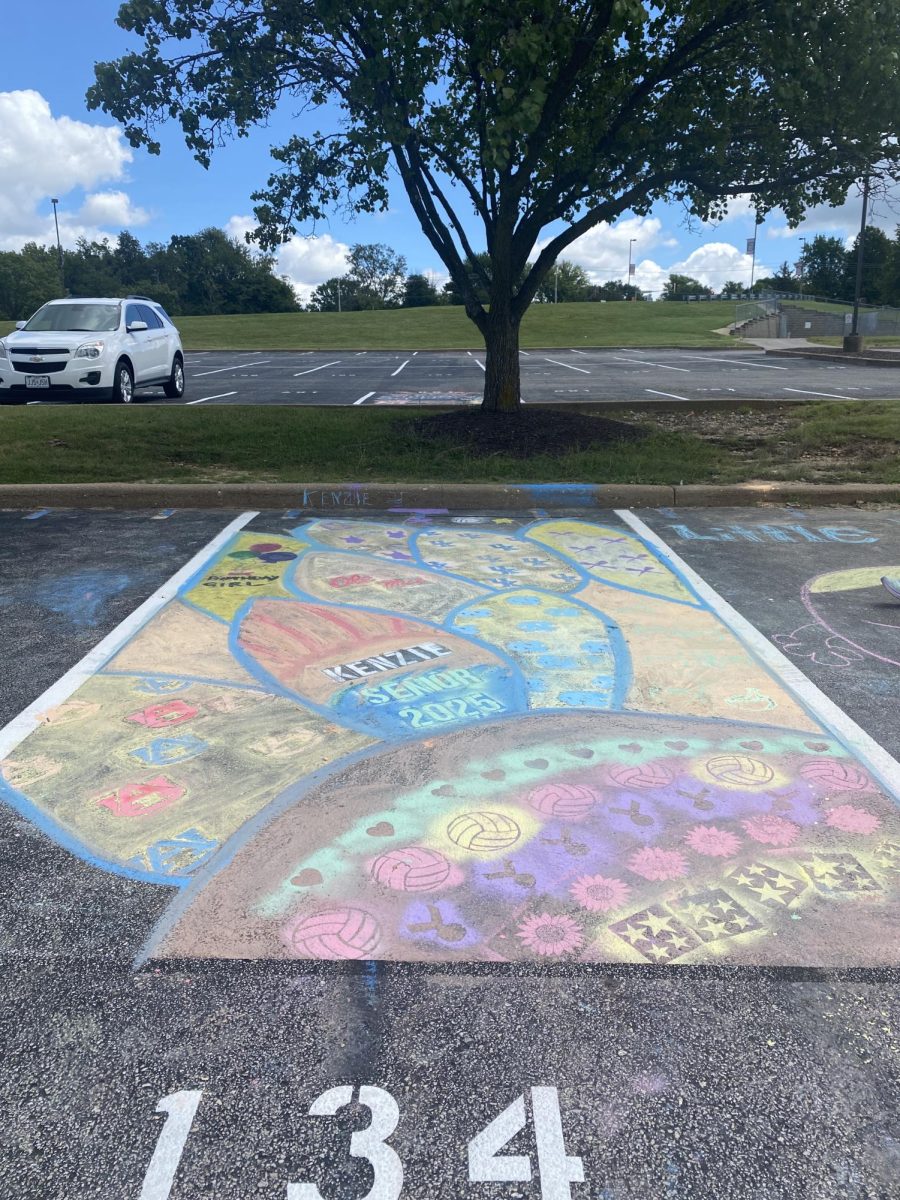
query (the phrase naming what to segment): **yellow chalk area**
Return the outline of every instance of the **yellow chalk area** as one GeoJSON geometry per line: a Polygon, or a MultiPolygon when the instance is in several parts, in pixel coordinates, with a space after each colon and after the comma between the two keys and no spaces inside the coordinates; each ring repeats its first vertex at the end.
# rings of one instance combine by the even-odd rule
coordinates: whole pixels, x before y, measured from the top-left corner
{"type": "Polygon", "coordinates": [[[624,707],[640,711],[754,721],[764,712],[766,722],[789,728],[821,732],[820,728],[784,688],[758,663],[734,634],[711,612],[670,603],[660,598],[636,595],[598,582],[589,584],[578,596],[613,619],[620,627],[631,656],[633,676],[624,707]]]}
{"type": "Polygon", "coordinates": [[[566,555],[576,562],[593,578],[622,587],[632,588],[668,599],[696,602],[696,598],[674,573],[652,551],[636,538],[617,527],[608,527],[577,520],[547,521],[529,532],[528,537],[566,555]]]}
{"type": "Polygon", "coordinates": [[[876,567],[854,568],[823,574],[812,581],[809,589],[812,594],[858,590],[880,586],[882,577],[900,578],[900,565],[886,565],[876,567]]]}
{"type": "Polygon", "coordinates": [[[309,544],[299,539],[257,532],[241,533],[215,561],[198,582],[182,598],[217,617],[229,621],[250,597],[262,596],[283,597],[290,595],[282,585],[286,567],[294,568],[295,561],[269,563],[257,556],[233,557],[249,553],[253,546],[264,544],[280,551],[297,554],[307,549],[309,544]]]}
{"type": "Polygon", "coordinates": [[[489,802],[481,806],[472,805],[442,814],[429,828],[426,835],[426,844],[440,850],[447,858],[456,861],[496,859],[500,857],[514,859],[516,853],[532,840],[541,827],[540,822],[518,807],[489,802]]]}

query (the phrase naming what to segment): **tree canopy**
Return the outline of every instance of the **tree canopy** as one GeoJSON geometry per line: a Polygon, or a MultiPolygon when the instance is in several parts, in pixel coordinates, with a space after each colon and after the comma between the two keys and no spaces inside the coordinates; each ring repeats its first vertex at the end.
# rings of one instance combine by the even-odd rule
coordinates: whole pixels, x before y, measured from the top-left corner
{"type": "Polygon", "coordinates": [[[432,0],[426,5],[390,0],[360,6],[347,0],[128,0],[119,11],[119,25],[143,38],[143,48],[98,67],[88,101],[122,121],[132,145],[161,149],[154,130],[163,120],[179,120],[188,146],[205,163],[225,136],[265,123],[283,100],[316,108],[335,102],[343,115],[338,129],[296,134],[272,153],[279,167],[255,198],[259,242],[269,248],[342,205],[359,213],[386,209],[393,169],[426,235],[486,341],[485,405],[508,410],[518,406],[518,324],[557,257],[583,233],[628,211],[645,215],[659,199],[679,199],[702,218],[721,214],[729,196],[749,192],[760,213],[779,205],[796,221],[809,203],[837,202],[871,165],[900,163],[900,1],[790,0],[432,0]],[[474,271],[488,301],[473,287],[473,221],[490,257],[491,272],[474,271]]]}

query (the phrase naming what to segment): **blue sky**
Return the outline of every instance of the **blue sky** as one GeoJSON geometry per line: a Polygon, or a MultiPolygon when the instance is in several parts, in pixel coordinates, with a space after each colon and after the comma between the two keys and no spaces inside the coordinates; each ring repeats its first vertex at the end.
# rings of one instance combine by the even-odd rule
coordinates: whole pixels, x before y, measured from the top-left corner
{"type": "MultiPolygon", "coordinates": [[[[114,236],[125,226],[144,241],[160,240],[215,224],[239,235],[247,226],[252,209],[250,194],[265,182],[271,167],[269,147],[287,139],[297,126],[288,108],[249,139],[234,142],[218,152],[208,172],[193,161],[174,126],[161,131],[162,157],[130,149],[106,114],[87,111],[83,95],[93,79],[93,62],[116,57],[137,43],[114,24],[119,0],[45,0],[6,11],[7,32],[15,10],[15,39],[5,40],[0,78],[0,249],[16,249],[29,240],[48,242],[54,237],[50,196],[59,196],[62,239],[72,245],[78,236],[114,236]]],[[[626,277],[629,243],[633,238],[637,285],[658,293],[670,269],[686,272],[717,288],[728,278],[749,282],[750,259],[743,253],[753,222],[745,204],[737,202],[732,216],[719,225],[686,227],[681,207],[660,205],[646,218],[627,216],[611,227],[599,227],[574,244],[565,256],[582,265],[596,281],[626,277]]],[[[409,269],[444,278],[444,268],[419,229],[401,188],[394,189],[389,212],[348,221],[337,212],[310,237],[299,238],[279,252],[279,269],[290,277],[302,299],[317,282],[342,272],[346,248],[354,242],[384,242],[406,257],[409,269]]],[[[773,214],[762,228],[757,244],[757,276],[799,256],[799,237],[824,232],[851,239],[859,224],[859,199],[852,195],[841,209],[814,210],[798,231],[787,230],[786,222],[773,214]]],[[[887,210],[875,220],[891,230],[899,218],[887,210]]],[[[308,129],[320,123],[306,116],[308,129]]]]}

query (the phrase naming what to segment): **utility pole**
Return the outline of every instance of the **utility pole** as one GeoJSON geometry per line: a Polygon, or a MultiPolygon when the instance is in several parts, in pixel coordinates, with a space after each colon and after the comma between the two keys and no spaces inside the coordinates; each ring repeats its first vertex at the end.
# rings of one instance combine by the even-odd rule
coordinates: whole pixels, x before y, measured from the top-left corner
{"type": "Polygon", "coordinates": [[[859,312],[862,288],[864,257],[865,236],[867,223],[867,214],[870,184],[870,175],[867,167],[863,183],[861,224],[858,245],[854,303],[851,330],[849,337],[844,338],[843,349],[848,352],[859,352],[862,348],[862,339],[858,332],[859,312]]]}
{"type": "Polygon", "coordinates": [[[629,242],[628,272],[627,285],[631,286],[632,275],[634,274],[634,268],[632,264],[632,245],[636,242],[637,238],[632,238],[629,242]]]}
{"type": "Polygon", "coordinates": [[[747,239],[747,243],[746,252],[751,254],[751,269],[749,290],[752,292],[754,282],[755,268],[755,260],[757,236],[758,225],[760,224],[758,212],[755,217],[754,232],[752,238],[747,239]]]}
{"type": "Polygon", "coordinates": [[[65,294],[64,257],[60,238],[57,209],[57,206],[59,202],[58,198],[51,198],[51,203],[53,206],[58,256],[58,266],[62,290],[65,294]]]}

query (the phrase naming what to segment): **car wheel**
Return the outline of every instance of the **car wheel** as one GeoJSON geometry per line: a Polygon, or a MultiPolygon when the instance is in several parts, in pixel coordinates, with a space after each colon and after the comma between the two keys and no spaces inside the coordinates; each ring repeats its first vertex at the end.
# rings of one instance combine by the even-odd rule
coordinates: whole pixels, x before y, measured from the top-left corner
{"type": "Polygon", "coordinates": [[[134,382],[132,370],[127,362],[123,359],[116,364],[113,388],[113,402],[129,404],[133,402],[134,396],[134,382]]]}
{"type": "Polygon", "coordinates": [[[184,395],[185,389],[185,383],[184,366],[183,361],[180,355],[177,353],[174,359],[171,373],[169,381],[164,386],[164,393],[167,398],[172,399],[179,399],[184,395]]]}

